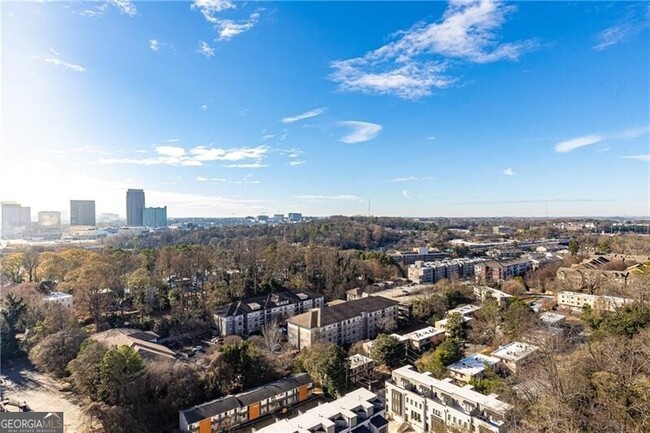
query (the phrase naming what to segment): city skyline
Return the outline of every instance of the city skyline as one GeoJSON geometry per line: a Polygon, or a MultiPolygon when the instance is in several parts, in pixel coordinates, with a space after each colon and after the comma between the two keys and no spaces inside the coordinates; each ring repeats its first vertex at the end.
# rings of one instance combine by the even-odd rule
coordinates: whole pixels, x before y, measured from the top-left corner
{"type": "Polygon", "coordinates": [[[169,217],[223,217],[296,212],[307,215],[466,216],[649,216],[649,121],[650,10],[647,3],[473,2],[372,3],[238,2],[203,0],[195,2],[2,3],[3,41],[3,117],[0,184],[0,199],[32,207],[32,219],[41,211],[65,211],[71,198],[95,200],[97,214],[115,212],[125,217],[124,194],[129,188],[145,189],[149,206],[167,206],[169,217]],[[358,26],[359,17],[373,21],[373,26],[358,26]]]}

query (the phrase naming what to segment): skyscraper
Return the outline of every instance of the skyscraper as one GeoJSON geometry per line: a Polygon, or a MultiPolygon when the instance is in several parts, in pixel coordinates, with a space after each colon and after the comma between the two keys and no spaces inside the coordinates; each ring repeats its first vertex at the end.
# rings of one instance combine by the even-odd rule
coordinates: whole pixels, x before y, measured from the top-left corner
{"type": "Polygon", "coordinates": [[[70,200],[70,226],[96,226],[95,211],[95,200],[70,200]]]}
{"type": "Polygon", "coordinates": [[[163,207],[148,207],[144,209],[144,216],[143,221],[145,227],[154,228],[162,228],[167,227],[167,206],[163,207]]]}
{"type": "Polygon", "coordinates": [[[2,202],[1,206],[2,210],[2,238],[7,239],[13,239],[20,238],[31,228],[31,211],[30,207],[23,207],[19,204],[14,202],[2,202]]]}
{"type": "Polygon", "coordinates": [[[60,228],[61,224],[61,212],[57,211],[38,211],[38,222],[40,227],[45,227],[60,228]]]}
{"type": "Polygon", "coordinates": [[[127,226],[140,227],[144,225],[144,221],[145,195],[143,189],[128,189],[126,199],[127,226]]]}

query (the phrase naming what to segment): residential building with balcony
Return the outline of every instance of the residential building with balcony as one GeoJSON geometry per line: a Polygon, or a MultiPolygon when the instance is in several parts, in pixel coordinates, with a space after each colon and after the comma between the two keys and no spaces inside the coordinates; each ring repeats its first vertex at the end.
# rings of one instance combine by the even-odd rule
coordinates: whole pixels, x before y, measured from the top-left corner
{"type": "Polygon", "coordinates": [[[500,400],[496,394],[484,395],[475,391],[471,385],[458,386],[453,383],[451,378],[440,380],[433,377],[428,373],[419,373],[413,370],[411,366],[405,366],[392,371],[391,379],[386,382],[386,413],[388,418],[402,423],[398,431],[404,431],[406,424],[419,433],[427,432],[446,427],[456,428],[461,431],[477,433],[503,433],[508,431],[510,414],[512,409],[511,405],[500,400]]]}
{"type": "Polygon", "coordinates": [[[257,431],[257,433],[388,433],[388,423],[384,416],[385,410],[383,402],[376,394],[363,388],[359,388],[334,401],[315,407],[296,417],[278,421],[257,431]]]}
{"type": "Polygon", "coordinates": [[[474,286],[474,295],[483,302],[487,296],[493,297],[499,304],[503,308],[505,308],[513,297],[513,296],[509,294],[499,290],[486,286],[474,286]]]}
{"type": "Polygon", "coordinates": [[[483,283],[507,280],[516,276],[522,276],[528,271],[532,269],[532,262],[527,259],[515,259],[517,260],[491,261],[476,264],[474,271],[476,281],[483,283]]]}
{"type": "Polygon", "coordinates": [[[306,312],[311,309],[323,306],[325,302],[323,296],[306,290],[286,291],[248,298],[218,307],[213,315],[218,334],[223,336],[234,335],[246,336],[252,333],[261,331],[267,323],[283,322],[288,318],[306,312]]]}
{"type": "Polygon", "coordinates": [[[353,383],[357,383],[361,379],[371,376],[373,371],[375,367],[375,362],[373,359],[361,354],[357,353],[347,358],[348,364],[348,378],[349,382],[353,383]]]}
{"type": "Polygon", "coordinates": [[[259,387],[236,395],[230,395],[186,409],[179,411],[179,426],[181,431],[185,433],[207,433],[229,431],[238,426],[256,420],[261,417],[279,412],[296,404],[305,401],[312,395],[313,383],[308,374],[300,373],[259,387]]]}
{"type": "Polygon", "coordinates": [[[454,259],[430,262],[418,261],[408,267],[408,278],[412,281],[421,284],[434,284],[439,281],[445,279],[468,279],[474,277],[475,266],[487,260],[480,258],[460,258],[454,259]]]}
{"type": "Polygon", "coordinates": [[[422,353],[434,348],[445,340],[446,336],[445,330],[431,326],[402,335],[396,334],[391,334],[401,341],[406,341],[412,350],[422,353]]]}
{"type": "Polygon", "coordinates": [[[449,258],[449,254],[438,251],[431,251],[427,248],[416,248],[418,247],[412,249],[412,251],[402,252],[398,252],[391,254],[392,259],[400,265],[404,266],[413,265],[416,261],[431,262],[437,260],[441,260],[449,258]]]}
{"type": "Polygon", "coordinates": [[[567,291],[562,291],[557,293],[557,306],[574,309],[581,309],[585,306],[589,306],[593,309],[599,309],[607,311],[615,311],[625,305],[625,304],[634,302],[632,299],[619,297],[600,295],[593,295],[586,293],[567,291]]]}
{"type": "Polygon", "coordinates": [[[396,327],[398,314],[398,302],[378,296],[371,296],[330,306],[313,309],[305,313],[289,318],[287,322],[288,340],[292,345],[300,350],[317,342],[327,342],[339,344],[352,344],[361,340],[374,339],[380,331],[396,327]]]}

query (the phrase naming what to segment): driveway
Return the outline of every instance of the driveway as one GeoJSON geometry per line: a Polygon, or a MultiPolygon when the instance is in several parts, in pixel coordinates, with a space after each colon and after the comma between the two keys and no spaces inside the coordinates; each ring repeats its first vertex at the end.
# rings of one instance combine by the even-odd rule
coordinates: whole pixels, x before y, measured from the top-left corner
{"type": "MultiPolygon", "coordinates": [[[[13,401],[26,402],[32,411],[55,412],[64,412],[64,433],[77,433],[85,423],[81,410],[82,403],[71,393],[59,391],[65,387],[64,383],[37,371],[27,358],[22,358],[7,362],[0,368],[0,392],[2,399],[9,399],[13,401]]],[[[6,408],[11,411],[18,410],[14,407],[6,408]]]]}

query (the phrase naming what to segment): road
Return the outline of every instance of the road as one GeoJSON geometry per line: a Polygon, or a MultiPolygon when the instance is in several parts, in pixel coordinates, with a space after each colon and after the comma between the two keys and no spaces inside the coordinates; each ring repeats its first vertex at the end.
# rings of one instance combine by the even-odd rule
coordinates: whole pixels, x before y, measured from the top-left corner
{"type": "MultiPolygon", "coordinates": [[[[27,358],[16,359],[2,365],[0,373],[0,387],[2,398],[21,402],[25,401],[32,411],[59,412],[64,412],[64,433],[77,433],[85,423],[81,408],[81,403],[71,393],[59,391],[65,386],[65,384],[37,371],[27,358]]],[[[16,408],[8,408],[11,410],[16,408]]]]}

